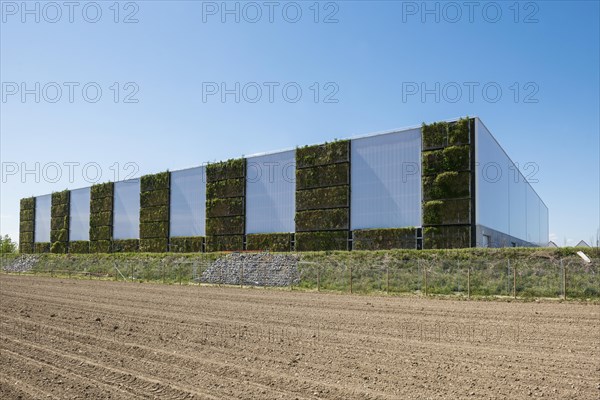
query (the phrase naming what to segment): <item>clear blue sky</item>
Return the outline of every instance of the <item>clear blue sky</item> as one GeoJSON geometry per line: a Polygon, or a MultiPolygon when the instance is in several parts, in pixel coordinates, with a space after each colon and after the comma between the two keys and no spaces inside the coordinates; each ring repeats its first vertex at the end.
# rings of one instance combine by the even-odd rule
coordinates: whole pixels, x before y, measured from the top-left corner
{"type": "Polygon", "coordinates": [[[245,3],[227,2],[228,9],[239,8],[239,17],[224,12],[222,2],[165,1],[121,2],[117,17],[113,1],[99,2],[100,18],[96,5],[78,1],[73,9],[45,7],[45,3],[27,2],[32,14],[22,9],[22,2],[2,2],[0,79],[3,83],[0,121],[3,176],[1,195],[1,233],[18,238],[19,198],[88,185],[96,170],[90,166],[84,180],[82,166],[94,162],[102,168],[102,181],[113,180],[117,163],[123,179],[127,162],[135,163],[138,175],[255,153],[467,115],[479,116],[514,160],[522,166],[531,161],[539,166],[534,187],[550,209],[550,237],[560,245],[595,238],[600,224],[599,27],[600,13],[598,1],[552,1],[530,2],[477,2],[472,10],[459,1],[460,10],[445,3],[429,2],[425,11],[422,2],[360,1],[278,3],[271,9],[267,2],[245,3]],[[224,81],[230,90],[240,83],[240,100],[208,93],[224,81]],[[434,90],[438,81],[440,98],[409,93],[415,82],[434,90]],[[34,173],[22,177],[23,167],[33,169],[40,162],[39,184],[34,173]],[[61,165],[62,177],[54,184],[55,163],[61,165]],[[69,162],[76,162],[73,182],[69,182],[69,162]],[[302,88],[302,96],[293,103],[296,87],[302,88]],[[137,103],[124,102],[136,90],[137,103]],[[39,103],[35,102],[35,82],[39,82],[39,103]],[[93,103],[97,86],[103,91],[98,101],[93,103]],[[256,102],[256,85],[262,87],[262,96],[256,102]],[[116,103],[115,97],[115,81],[120,88],[116,103]],[[275,89],[270,102],[268,84],[275,89]],[[462,87],[462,96],[457,98],[456,86],[462,87]],[[467,85],[475,87],[472,100],[467,85]],[[32,91],[22,99],[22,88],[32,91]],[[502,89],[502,97],[496,98],[496,88],[502,89]],[[87,98],[81,93],[87,83],[87,98]],[[287,99],[282,89],[288,83],[287,99]],[[63,93],[57,98],[56,85],[63,93]]]}

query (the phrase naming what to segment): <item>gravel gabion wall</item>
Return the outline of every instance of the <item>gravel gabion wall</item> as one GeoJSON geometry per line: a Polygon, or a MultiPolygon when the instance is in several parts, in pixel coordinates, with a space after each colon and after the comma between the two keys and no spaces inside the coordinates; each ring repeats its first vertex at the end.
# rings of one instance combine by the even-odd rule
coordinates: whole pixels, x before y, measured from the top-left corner
{"type": "Polygon", "coordinates": [[[204,283],[257,286],[266,286],[283,287],[299,283],[300,277],[298,269],[298,255],[292,255],[272,254],[266,253],[254,254],[232,253],[218,259],[209,266],[202,274],[200,280],[204,283]]]}

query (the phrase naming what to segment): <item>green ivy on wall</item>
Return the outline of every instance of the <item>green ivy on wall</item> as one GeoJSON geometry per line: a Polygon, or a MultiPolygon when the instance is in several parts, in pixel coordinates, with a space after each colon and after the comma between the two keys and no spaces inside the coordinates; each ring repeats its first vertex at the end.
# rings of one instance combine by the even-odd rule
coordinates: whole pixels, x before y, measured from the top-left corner
{"type": "Polygon", "coordinates": [[[170,203],[170,172],[166,171],[160,173],[142,176],[140,180],[140,220],[139,231],[140,239],[134,241],[117,241],[113,242],[113,251],[117,251],[130,252],[138,250],[144,252],[166,252],[168,248],[169,230],[170,226],[169,219],[170,215],[169,211],[170,203]]]}
{"type": "Polygon", "coordinates": [[[112,247],[111,243],[112,237],[113,210],[114,194],[114,184],[111,182],[91,186],[90,192],[90,230],[89,234],[90,238],[89,249],[89,253],[106,253],[110,252],[112,247]]]}
{"type": "Polygon", "coordinates": [[[170,251],[173,252],[185,253],[202,252],[203,250],[203,245],[205,238],[200,236],[195,237],[174,237],[170,239],[170,251]]]}
{"type": "Polygon", "coordinates": [[[65,191],[52,193],[51,198],[51,227],[50,236],[51,244],[50,251],[53,253],[66,253],[67,251],[69,238],[69,219],[70,197],[70,192],[66,189],[65,191]]]}
{"type": "Polygon", "coordinates": [[[377,250],[400,249],[415,249],[417,244],[416,239],[416,228],[412,227],[404,228],[371,229],[353,230],[353,250],[377,250]]]}
{"type": "Polygon", "coordinates": [[[29,198],[24,198],[20,200],[20,220],[19,243],[19,252],[25,254],[30,254],[35,252],[34,242],[35,220],[35,200],[34,196],[29,198]]]}

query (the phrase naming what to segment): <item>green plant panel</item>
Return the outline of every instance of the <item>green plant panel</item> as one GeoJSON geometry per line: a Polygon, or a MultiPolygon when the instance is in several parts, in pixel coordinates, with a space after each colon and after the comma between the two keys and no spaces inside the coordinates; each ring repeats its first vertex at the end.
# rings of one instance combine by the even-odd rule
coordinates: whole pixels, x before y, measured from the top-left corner
{"type": "Polygon", "coordinates": [[[52,218],[51,221],[51,230],[69,229],[69,217],[65,216],[64,217],[60,217],[52,218]]]}
{"type": "Polygon", "coordinates": [[[451,171],[455,171],[468,170],[470,167],[470,145],[463,145],[461,146],[454,146],[446,147],[443,151],[443,155],[445,162],[445,166],[446,170],[451,171]]]}
{"type": "Polygon", "coordinates": [[[101,226],[111,226],[112,224],[112,212],[100,212],[98,213],[91,213],[90,216],[90,226],[94,227],[101,226]]]}
{"type": "Polygon", "coordinates": [[[90,241],[100,241],[105,240],[109,241],[112,237],[112,227],[110,226],[93,226],[95,227],[90,227],[90,241]]]}
{"type": "Polygon", "coordinates": [[[428,124],[422,123],[422,141],[423,149],[443,147],[448,144],[448,122],[435,122],[437,123],[428,124]]]}
{"type": "Polygon", "coordinates": [[[161,173],[149,175],[142,176],[140,180],[140,188],[141,192],[153,191],[162,190],[169,190],[170,186],[170,173],[167,171],[161,173]]]}
{"type": "Polygon", "coordinates": [[[343,140],[325,144],[302,147],[296,150],[296,165],[299,169],[324,165],[340,163],[345,162],[349,162],[350,146],[350,140],[343,140]]]}
{"type": "Polygon", "coordinates": [[[90,241],[90,253],[109,253],[111,252],[112,244],[110,240],[98,240],[96,241],[90,241]]]}
{"type": "Polygon", "coordinates": [[[467,224],[470,223],[470,199],[450,199],[446,200],[436,200],[425,202],[423,206],[423,220],[424,224],[429,225],[467,224]]]}
{"type": "Polygon", "coordinates": [[[97,199],[109,197],[112,198],[114,193],[114,185],[111,181],[106,183],[104,183],[91,186],[90,192],[91,194],[91,199],[92,203],[97,199]]]}
{"type": "Polygon", "coordinates": [[[237,178],[235,179],[231,179],[208,183],[206,188],[207,192],[207,199],[223,198],[238,197],[244,197],[245,193],[245,178],[237,178]]]}
{"type": "Polygon", "coordinates": [[[67,253],[67,242],[57,241],[53,242],[50,248],[50,252],[53,253],[58,254],[62,254],[67,253]]]}
{"type": "Polygon", "coordinates": [[[20,210],[20,221],[34,221],[34,217],[35,211],[32,209],[22,209],[24,210],[20,210]]]}
{"type": "Polygon", "coordinates": [[[148,239],[140,239],[139,244],[139,252],[167,252],[168,248],[168,238],[150,238],[148,239]]]}
{"type": "Polygon", "coordinates": [[[40,243],[35,243],[34,246],[34,251],[36,254],[49,253],[51,249],[51,243],[47,242],[42,242],[40,243]]]}
{"type": "Polygon", "coordinates": [[[206,168],[207,183],[213,183],[218,181],[227,180],[245,177],[245,172],[246,160],[242,158],[238,159],[233,159],[221,162],[209,164],[206,168]]]}
{"type": "Polygon", "coordinates": [[[423,229],[424,245],[424,249],[439,249],[462,248],[470,247],[470,243],[471,225],[465,225],[463,226],[449,226],[427,227],[423,229]]]}
{"type": "Polygon", "coordinates": [[[466,144],[470,143],[470,135],[469,126],[471,119],[468,117],[459,119],[456,123],[451,123],[449,127],[448,138],[448,144],[452,146],[455,145],[466,144]]]}
{"type": "Polygon", "coordinates": [[[22,254],[33,254],[35,249],[34,250],[34,246],[32,243],[28,243],[20,242],[19,245],[19,252],[22,254]]]}
{"type": "Polygon", "coordinates": [[[296,232],[317,231],[340,230],[345,230],[349,229],[349,208],[340,208],[338,209],[312,210],[296,212],[295,222],[296,226],[296,232]]]}
{"type": "Polygon", "coordinates": [[[34,197],[31,197],[27,198],[22,198],[20,201],[20,210],[34,210],[35,208],[35,199],[34,197]]]}
{"type": "Polygon", "coordinates": [[[32,220],[23,220],[21,221],[20,222],[20,231],[21,233],[30,232],[34,232],[35,226],[35,222],[32,220]]]}
{"type": "Polygon", "coordinates": [[[470,172],[445,172],[435,176],[423,176],[423,195],[424,201],[443,199],[466,197],[470,197],[470,172]]]}
{"type": "Polygon", "coordinates": [[[286,252],[291,250],[291,237],[290,233],[271,233],[267,234],[252,234],[246,235],[246,250],[261,250],[275,252],[286,252]]]}
{"type": "Polygon", "coordinates": [[[353,231],[353,250],[377,250],[400,249],[416,249],[416,229],[412,227],[408,227],[405,228],[371,229],[353,231]]]}
{"type": "Polygon", "coordinates": [[[199,237],[174,237],[170,239],[169,252],[185,253],[193,253],[202,252],[202,246],[204,242],[204,237],[197,236],[199,237]]]}
{"type": "Polygon", "coordinates": [[[345,185],[349,185],[349,163],[340,163],[342,164],[337,164],[300,169],[296,169],[296,189],[298,190],[345,185]]]}
{"type": "Polygon", "coordinates": [[[69,202],[69,196],[70,192],[67,190],[64,191],[52,193],[51,198],[51,203],[54,207],[54,205],[68,204],[69,202]]]}
{"type": "Polygon", "coordinates": [[[169,221],[169,207],[165,206],[160,206],[156,207],[140,208],[140,223],[157,222],[165,222],[169,221]]]}
{"type": "Polygon", "coordinates": [[[111,195],[110,197],[106,197],[94,199],[91,200],[90,205],[90,212],[92,213],[105,212],[112,212],[113,208],[113,198],[111,195]]]}
{"type": "Polygon", "coordinates": [[[328,231],[326,232],[299,232],[295,234],[296,251],[321,251],[344,250],[348,250],[348,235],[347,231],[328,231]]]}
{"type": "Polygon", "coordinates": [[[123,252],[138,252],[140,245],[140,240],[136,239],[127,239],[123,240],[114,240],[112,243],[112,253],[123,252]]]}
{"type": "Polygon", "coordinates": [[[206,246],[207,252],[230,251],[239,251],[243,250],[243,245],[244,235],[229,235],[225,236],[207,236],[206,241],[206,246]]]}
{"type": "Polygon", "coordinates": [[[244,198],[234,197],[235,198],[214,199],[210,199],[206,201],[206,215],[208,218],[219,217],[236,216],[240,216],[245,214],[244,198]]]}
{"type": "Polygon", "coordinates": [[[296,211],[311,210],[333,208],[348,207],[350,200],[349,185],[345,185],[343,186],[339,186],[324,188],[312,189],[297,191],[296,194],[296,211]]]}
{"type": "Polygon", "coordinates": [[[243,235],[245,231],[245,218],[242,216],[235,216],[233,217],[209,218],[206,219],[206,229],[207,235],[213,236],[216,235],[243,235]]]}
{"type": "Polygon", "coordinates": [[[140,207],[143,208],[162,206],[167,206],[169,203],[169,189],[161,189],[161,190],[142,192],[140,196],[140,207]]]}
{"type": "Polygon", "coordinates": [[[59,229],[57,230],[51,230],[50,234],[51,240],[52,243],[57,242],[68,242],[69,233],[68,229],[59,229]]]}
{"type": "Polygon", "coordinates": [[[51,208],[51,214],[52,218],[63,217],[67,217],[69,214],[69,204],[59,204],[57,205],[52,205],[51,208]]]}
{"type": "Polygon", "coordinates": [[[90,251],[90,242],[88,241],[74,241],[69,243],[69,253],[79,254],[83,254],[91,252],[90,251]]]}
{"type": "Polygon", "coordinates": [[[34,241],[34,232],[32,231],[28,232],[20,232],[19,238],[19,242],[22,243],[33,243],[34,241]]]}
{"type": "Polygon", "coordinates": [[[169,222],[163,221],[165,222],[158,222],[140,223],[140,239],[155,238],[167,238],[169,233],[169,222]]]}

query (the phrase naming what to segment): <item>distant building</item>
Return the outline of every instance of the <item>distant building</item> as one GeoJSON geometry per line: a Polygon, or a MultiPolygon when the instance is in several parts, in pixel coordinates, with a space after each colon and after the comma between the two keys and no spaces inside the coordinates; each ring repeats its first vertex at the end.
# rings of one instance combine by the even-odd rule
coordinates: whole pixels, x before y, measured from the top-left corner
{"type": "Polygon", "coordinates": [[[582,240],[575,246],[578,247],[589,247],[587,248],[591,247],[588,243],[583,240],[582,240]]]}
{"type": "Polygon", "coordinates": [[[555,242],[551,241],[549,241],[547,247],[552,248],[558,248],[557,244],[555,242]]]}

